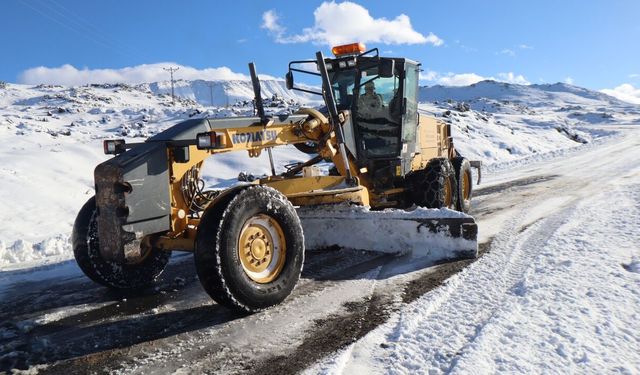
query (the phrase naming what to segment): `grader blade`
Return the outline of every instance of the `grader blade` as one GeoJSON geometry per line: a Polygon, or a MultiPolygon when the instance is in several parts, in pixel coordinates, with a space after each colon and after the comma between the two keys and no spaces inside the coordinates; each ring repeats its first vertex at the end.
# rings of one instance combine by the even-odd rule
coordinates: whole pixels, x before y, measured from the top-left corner
{"type": "Polygon", "coordinates": [[[338,246],[344,248],[401,254],[412,253],[429,258],[434,261],[475,258],[478,250],[477,239],[477,225],[472,217],[463,213],[446,209],[433,209],[417,208],[411,211],[396,209],[389,209],[381,211],[372,211],[365,207],[340,205],[331,207],[324,206],[308,207],[301,207],[297,209],[303,228],[306,248],[311,250],[338,246]]]}

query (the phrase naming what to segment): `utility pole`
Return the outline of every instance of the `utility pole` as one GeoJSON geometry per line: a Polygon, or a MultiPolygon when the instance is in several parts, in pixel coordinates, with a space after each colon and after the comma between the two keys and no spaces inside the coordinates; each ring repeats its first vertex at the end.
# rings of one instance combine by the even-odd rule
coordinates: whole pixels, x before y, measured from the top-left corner
{"type": "Polygon", "coordinates": [[[167,68],[162,68],[166,71],[169,71],[171,76],[171,91],[172,101],[172,105],[175,105],[174,88],[174,82],[173,73],[180,69],[179,68],[179,67],[171,67],[167,68]]]}
{"type": "Polygon", "coordinates": [[[212,107],[214,106],[213,101],[213,89],[214,85],[213,82],[210,82],[206,84],[210,89],[210,103],[212,107]]]}

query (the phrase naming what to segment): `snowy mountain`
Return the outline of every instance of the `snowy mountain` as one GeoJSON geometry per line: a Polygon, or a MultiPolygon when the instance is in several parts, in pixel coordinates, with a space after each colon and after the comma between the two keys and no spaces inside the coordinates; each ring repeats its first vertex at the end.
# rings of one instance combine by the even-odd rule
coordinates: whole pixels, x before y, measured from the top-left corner
{"type": "MultiPolygon", "coordinates": [[[[26,267],[29,261],[57,261],[71,257],[68,238],[77,210],[93,193],[93,168],[108,157],[102,153],[102,139],[120,137],[138,141],[183,120],[195,117],[218,117],[250,115],[253,109],[250,101],[253,95],[249,81],[178,81],[175,90],[178,97],[172,105],[168,81],[138,85],[111,84],[70,87],[41,85],[35,86],[8,84],[0,90],[0,140],[4,146],[0,152],[2,160],[0,193],[5,199],[1,218],[6,224],[0,230],[0,269],[26,267]],[[214,106],[210,106],[212,89],[214,106]]],[[[421,112],[442,119],[452,125],[456,147],[468,158],[482,160],[489,168],[562,149],[579,146],[609,133],[589,128],[591,124],[626,124],[640,122],[640,107],[625,103],[600,93],[565,84],[523,86],[486,81],[467,87],[421,87],[421,112]]],[[[267,156],[251,160],[244,152],[216,156],[204,165],[205,181],[210,186],[225,186],[235,181],[240,171],[258,175],[269,172],[267,156]]],[[[317,98],[287,91],[282,81],[262,80],[267,113],[286,113],[295,111],[302,103],[317,104],[317,98]]],[[[308,158],[291,146],[274,149],[276,164],[280,166],[308,158]]]]}
{"type": "Polygon", "coordinates": [[[453,87],[437,85],[428,87],[421,87],[420,94],[420,101],[441,101],[449,99],[460,101],[508,101],[522,104],[532,107],[556,106],[560,103],[567,105],[580,105],[605,106],[617,108],[637,108],[639,107],[600,92],[564,83],[546,84],[522,85],[486,80],[467,86],[459,86],[453,87]]]}
{"type": "MultiPolygon", "coordinates": [[[[202,105],[209,106],[228,106],[240,102],[253,99],[253,90],[251,81],[243,80],[223,80],[213,81],[195,80],[191,81],[177,80],[174,84],[174,89],[175,95],[192,100],[202,105]]],[[[263,80],[261,82],[262,97],[269,98],[276,96],[287,101],[306,102],[312,100],[318,101],[318,97],[314,97],[300,92],[287,90],[283,80],[263,80]]],[[[137,88],[143,90],[147,89],[155,94],[171,94],[171,85],[170,81],[165,81],[139,85],[137,88]]]]}
{"type": "Polygon", "coordinates": [[[508,162],[590,142],[595,137],[603,136],[603,131],[591,129],[589,125],[600,124],[615,125],[637,123],[640,119],[640,106],[624,102],[602,93],[563,83],[544,85],[521,85],[490,81],[483,81],[466,87],[433,86],[420,88],[420,110],[426,114],[438,117],[452,125],[455,143],[464,156],[485,161],[485,165],[508,162]]]}

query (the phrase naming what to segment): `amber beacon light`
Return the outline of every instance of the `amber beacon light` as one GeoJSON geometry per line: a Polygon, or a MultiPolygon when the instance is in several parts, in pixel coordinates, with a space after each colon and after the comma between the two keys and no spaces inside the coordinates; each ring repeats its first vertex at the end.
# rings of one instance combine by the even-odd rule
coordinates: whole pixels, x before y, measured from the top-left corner
{"type": "Polygon", "coordinates": [[[358,43],[346,44],[347,45],[334,46],[332,49],[332,53],[337,57],[345,55],[349,55],[362,53],[366,51],[366,47],[363,43],[359,42],[358,43]]]}

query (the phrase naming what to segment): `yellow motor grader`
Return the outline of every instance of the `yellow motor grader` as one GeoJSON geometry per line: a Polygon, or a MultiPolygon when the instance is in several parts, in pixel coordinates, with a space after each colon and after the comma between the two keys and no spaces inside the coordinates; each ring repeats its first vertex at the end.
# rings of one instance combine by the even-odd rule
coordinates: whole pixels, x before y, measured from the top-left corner
{"type": "Polygon", "coordinates": [[[303,108],[291,115],[266,116],[261,98],[259,81],[253,63],[249,65],[255,96],[256,116],[214,119],[207,118],[184,121],[140,143],[127,143],[123,140],[104,140],[104,152],[115,156],[95,168],[95,196],[82,207],[75,221],[72,237],[75,258],[82,271],[94,281],[108,287],[122,289],[142,288],[153,282],[168,263],[171,251],[194,251],[197,274],[205,290],[216,302],[247,312],[254,312],[279,303],[289,295],[298,281],[302,269],[306,242],[319,237],[327,244],[357,248],[358,231],[351,214],[339,215],[340,210],[353,213],[353,207],[366,207],[357,218],[361,222],[385,209],[408,209],[416,206],[438,209],[428,217],[411,219],[411,215],[381,217],[388,223],[409,223],[428,249],[431,234],[457,240],[450,257],[475,257],[477,253],[477,227],[472,217],[451,211],[469,212],[472,189],[472,167],[481,167],[458,155],[453,145],[450,126],[418,113],[418,89],[419,63],[403,58],[380,57],[377,48],[366,51],[362,43],[333,47],[335,58],[326,58],[318,51],[314,60],[290,62],[286,79],[287,88],[322,95],[325,106],[319,109],[303,108]],[[270,158],[272,175],[221,191],[206,191],[199,176],[204,160],[219,153],[247,150],[250,157],[258,157],[264,149],[270,158]],[[271,148],[290,144],[311,156],[309,160],[289,167],[285,172],[276,175],[271,148]],[[353,238],[334,238],[330,230],[312,235],[305,223],[304,212],[312,214],[309,222],[338,220],[340,225],[354,225],[353,238]],[[316,93],[311,86],[296,86],[293,75],[310,74],[320,78],[323,84],[316,93]],[[333,163],[328,173],[319,173],[318,163],[333,163]],[[317,214],[329,206],[331,214],[317,214]]]}

